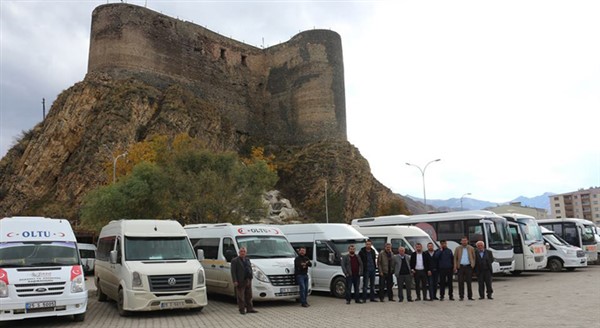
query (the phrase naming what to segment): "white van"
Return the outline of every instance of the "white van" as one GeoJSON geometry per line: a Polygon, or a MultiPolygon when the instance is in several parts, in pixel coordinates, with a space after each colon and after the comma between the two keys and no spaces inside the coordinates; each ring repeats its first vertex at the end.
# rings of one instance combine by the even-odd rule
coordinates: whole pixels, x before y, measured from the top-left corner
{"type": "Polygon", "coordinates": [[[394,254],[398,254],[398,248],[401,246],[405,248],[407,254],[412,254],[415,250],[415,246],[417,243],[421,243],[425,252],[428,243],[433,243],[435,251],[438,247],[437,245],[425,231],[415,226],[375,226],[369,227],[353,226],[356,230],[372,241],[373,246],[380,252],[384,247],[385,243],[391,243],[394,254]]]}
{"type": "Polygon", "coordinates": [[[185,230],[176,220],[119,220],[113,221],[102,228],[99,238],[95,268],[95,280],[98,301],[105,301],[109,298],[116,300],[119,314],[125,316],[130,311],[147,311],[180,308],[192,308],[200,311],[207,303],[205,280],[205,273],[197,257],[201,259],[202,254],[195,255],[185,230]]]}
{"type": "Polygon", "coordinates": [[[37,217],[12,217],[0,219],[0,321],[52,316],[63,316],[72,315],[75,321],[84,321],[86,312],[88,293],[86,287],[75,236],[68,220],[37,217]]]}
{"type": "Polygon", "coordinates": [[[254,301],[272,300],[295,299],[299,297],[299,287],[294,276],[294,261],[296,254],[285,235],[276,226],[262,225],[233,225],[229,223],[220,224],[193,224],[184,226],[195,250],[203,250],[204,254],[203,264],[206,270],[207,286],[209,292],[234,296],[235,292],[230,270],[231,260],[238,255],[240,247],[246,247],[247,255],[251,260],[253,273],[252,290],[254,301]]]}
{"type": "Polygon", "coordinates": [[[569,244],[551,230],[541,227],[543,238],[549,245],[547,253],[548,258],[547,263],[547,268],[553,272],[557,272],[561,271],[563,267],[570,271],[572,271],[579,267],[587,267],[587,260],[586,253],[580,248],[569,244]]]}
{"type": "Polygon", "coordinates": [[[96,253],[96,246],[92,244],[82,243],[78,243],[78,247],[82,265],[86,273],[93,273],[94,269],[96,253]]]}
{"type": "Polygon", "coordinates": [[[292,224],[288,225],[280,225],[279,227],[287,237],[295,249],[302,247],[306,247],[306,256],[310,258],[313,263],[313,267],[309,270],[312,281],[312,289],[319,291],[326,291],[339,298],[344,298],[346,291],[346,281],[341,266],[341,256],[347,254],[347,249],[350,244],[355,244],[357,253],[364,246],[367,238],[350,225],[344,224],[292,224]]]}

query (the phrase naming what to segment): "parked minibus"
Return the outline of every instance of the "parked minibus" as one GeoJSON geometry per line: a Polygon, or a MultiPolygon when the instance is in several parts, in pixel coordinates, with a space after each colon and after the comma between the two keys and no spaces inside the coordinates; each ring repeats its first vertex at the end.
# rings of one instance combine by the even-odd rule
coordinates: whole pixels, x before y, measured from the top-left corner
{"type": "Polygon", "coordinates": [[[513,242],[513,247],[515,264],[515,268],[511,273],[515,275],[519,275],[523,271],[539,270],[545,268],[547,264],[547,250],[543,238],[540,227],[537,223],[535,217],[516,213],[504,213],[500,215],[507,219],[513,242]]]}
{"type": "Polygon", "coordinates": [[[0,219],[0,321],[14,320],[53,316],[72,316],[74,321],[84,321],[86,313],[88,294],[85,284],[84,276],[75,236],[68,220],[37,217],[11,217],[0,219]]]}
{"type": "Polygon", "coordinates": [[[199,262],[203,256],[201,252],[195,254],[186,232],[178,222],[173,220],[120,220],[112,221],[102,228],[99,236],[97,254],[95,265],[95,281],[98,301],[103,302],[109,298],[116,301],[119,314],[125,317],[131,311],[147,311],[186,308],[201,311],[207,304],[207,299],[204,270],[199,262]]]}
{"type": "Polygon", "coordinates": [[[562,271],[563,266],[569,271],[573,271],[579,267],[587,267],[587,258],[585,253],[581,248],[571,245],[553,232],[543,227],[541,227],[544,240],[548,243],[548,256],[547,267],[550,271],[557,272],[562,271]]]}
{"type": "Polygon", "coordinates": [[[254,301],[297,299],[299,295],[299,287],[296,281],[294,271],[294,261],[296,254],[289,241],[278,227],[269,225],[233,225],[229,223],[220,224],[198,224],[186,225],[184,228],[192,242],[194,249],[198,250],[202,249],[204,253],[203,265],[206,271],[208,292],[235,296],[235,290],[231,275],[231,262],[238,254],[240,248],[244,246],[247,250],[247,257],[251,260],[253,273],[252,290],[254,301]]]}
{"type": "Polygon", "coordinates": [[[372,241],[373,247],[380,252],[382,251],[386,243],[391,243],[394,254],[398,254],[398,247],[404,247],[407,254],[412,254],[415,250],[415,246],[418,242],[423,245],[423,250],[426,250],[428,243],[433,243],[434,249],[438,248],[437,244],[431,238],[428,234],[421,229],[415,226],[380,226],[370,227],[352,226],[359,232],[372,241]]]}
{"type": "Polygon", "coordinates": [[[588,263],[598,261],[598,248],[594,233],[594,226],[592,222],[587,220],[574,218],[565,218],[563,219],[550,219],[538,220],[539,225],[555,232],[555,234],[559,236],[570,244],[582,248],[586,253],[588,263]]]}

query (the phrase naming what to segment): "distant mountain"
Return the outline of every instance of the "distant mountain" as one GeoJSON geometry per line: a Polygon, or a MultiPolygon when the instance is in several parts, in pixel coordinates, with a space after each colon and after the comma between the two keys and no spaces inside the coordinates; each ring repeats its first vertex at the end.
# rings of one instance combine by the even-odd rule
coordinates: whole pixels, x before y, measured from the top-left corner
{"type": "MultiPolygon", "coordinates": [[[[522,206],[534,207],[550,210],[550,204],[549,197],[556,194],[555,193],[547,192],[541,195],[529,198],[530,197],[520,196],[510,201],[500,203],[492,202],[465,197],[462,200],[462,206],[463,210],[476,210],[503,205],[514,202],[520,202],[522,206]]],[[[460,198],[451,198],[446,200],[434,199],[428,199],[427,202],[428,206],[433,206],[439,211],[456,211],[461,209],[461,203],[460,198]]],[[[422,198],[406,195],[406,197],[418,202],[423,202],[422,198]]]]}

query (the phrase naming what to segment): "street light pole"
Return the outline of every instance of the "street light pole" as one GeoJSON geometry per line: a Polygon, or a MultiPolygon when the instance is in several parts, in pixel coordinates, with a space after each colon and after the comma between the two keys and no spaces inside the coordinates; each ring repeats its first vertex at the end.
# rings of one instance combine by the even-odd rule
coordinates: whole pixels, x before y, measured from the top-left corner
{"type": "Polygon", "coordinates": [[[468,195],[471,195],[471,193],[465,193],[465,194],[461,196],[460,201],[461,211],[463,211],[463,198],[468,195]]]}
{"type": "Polygon", "coordinates": [[[116,168],[117,160],[121,157],[127,156],[128,154],[128,152],[125,152],[117,156],[113,159],[113,183],[117,182],[116,181],[116,168]]]}
{"type": "Polygon", "coordinates": [[[423,198],[426,212],[427,210],[426,194],[425,181],[425,172],[428,166],[432,163],[441,161],[441,159],[436,159],[427,163],[423,169],[417,165],[409,163],[405,163],[406,165],[411,166],[418,168],[422,175],[423,193],[423,198]]]}

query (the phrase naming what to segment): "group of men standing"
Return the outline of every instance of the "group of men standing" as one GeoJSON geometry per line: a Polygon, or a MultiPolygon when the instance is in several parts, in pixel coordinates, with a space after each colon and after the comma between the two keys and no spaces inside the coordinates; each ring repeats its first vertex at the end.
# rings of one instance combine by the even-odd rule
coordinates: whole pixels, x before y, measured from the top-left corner
{"type": "Polygon", "coordinates": [[[452,279],[454,274],[458,274],[459,300],[464,300],[466,284],[468,300],[474,300],[471,286],[473,273],[477,274],[479,287],[479,298],[483,300],[486,293],[488,299],[492,299],[492,263],[494,259],[491,251],[486,250],[482,241],[476,243],[477,249],[469,245],[467,237],[463,237],[460,245],[456,248],[454,253],[448,248],[445,240],[440,241],[441,248],[435,250],[432,242],[427,245],[427,250],[423,252],[423,246],[419,242],[415,246],[415,252],[411,255],[407,255],[405,247],[399,247],[397,254],[393,254],[391,244],[387,243],[377,257],[369,239],[357,255],[354,244],[348,247],[348,253],[342,257],[341,265],[346,278],[346,303],[350,305],[352,287],[355,292],[354,298],[356,303],[364,303],[368,299],[372,302],[384,301],[387,295],[388,301],[394,301],[393,288],[393,279],[395,275],[398,286],[398,301],[403,303],[405,296],[408,302],[413,302],[411,290],[414,282],[416,294],[416,301],[429,301],[438,300],[443,301],[448,290],[449,300],[454,300],[452,279]],[[379,269],[379,286],[378,301],[375,296],[375,277],[379,269]],[[363,287],[361,295],[359,288],[361,276],[363,280],[363,287]],[[439,284],[439,298],[437,297],[439,284]]]}

